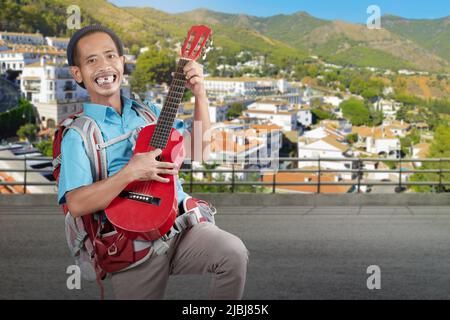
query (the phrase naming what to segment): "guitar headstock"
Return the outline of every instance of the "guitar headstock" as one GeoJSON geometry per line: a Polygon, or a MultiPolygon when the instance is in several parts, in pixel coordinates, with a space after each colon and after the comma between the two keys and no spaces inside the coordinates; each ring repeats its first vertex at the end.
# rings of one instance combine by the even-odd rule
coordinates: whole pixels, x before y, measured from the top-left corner
{"type": "Polygon", "coordinates": [[[209,42],[212,46],[212,41],[210,38],[212,34],[212,30],[208,27],[204,25],[197,25],[191,27],[189,31],[186,39],[182,47],[181,52],[181,57],[193,60],[197,60],[204,50],[204,56],[212,48],[205,45],[209,42]]]}

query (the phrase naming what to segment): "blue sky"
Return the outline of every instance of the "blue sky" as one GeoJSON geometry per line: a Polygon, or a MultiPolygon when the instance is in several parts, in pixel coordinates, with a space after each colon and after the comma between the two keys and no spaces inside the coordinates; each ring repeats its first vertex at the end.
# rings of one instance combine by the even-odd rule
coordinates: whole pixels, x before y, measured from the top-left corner
{"type": "Polygon", "coordinates": [[[119,6],[135,6],[142,7],[149,6],[167,12],[173,13],[187,11],[202,7],[217,11],[229,13],[243,13],[258,16],[269,16],[277,14],[288,14],[300,11],[305,11],[316,17],[326,19],[339,19],[351,22],[356,22],[365,23],[369,15],[366,11],[369,5],[379,5],[382,15],[389,13],[408,18],[412,18],[416,19],[421,18],[438,18],[450,15],[450,0],[430,0],[426,1],[412,0],[309,0],[282,0],[274,1],[252,0],[111,0],[109,1],[119,6]]]}

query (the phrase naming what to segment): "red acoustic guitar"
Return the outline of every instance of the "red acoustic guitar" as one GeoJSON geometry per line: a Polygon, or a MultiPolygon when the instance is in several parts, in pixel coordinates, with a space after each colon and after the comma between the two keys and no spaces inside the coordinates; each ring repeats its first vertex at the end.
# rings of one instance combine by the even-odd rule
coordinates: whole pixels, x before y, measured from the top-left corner
{"type": "MultiPolygon", "coordinates": [[[[146,181],[135,181],[129,184],[110,204],[105,210],[107,218],[115,227],[117,231],[122,232],[127,237],[131,239],[156,240],[169,231],[175,221],[178,210],[178,203],[176,195],[176,178],[172,175],[161,175],[169,179],[169,183],[162,183],[154,180],[146,181]]],[[[178,108],[183,96],[187,79],[183,72],[183,68],[189,61],[198,59],[212,32],[206,25],[192,26],[181,50],[181,55],[169,89],[167,97],[156,124],[147,126],[139,133],[136,143],[134,153],[148,152],[159,148],[163,151],[157,160],[175,163],[180,167],[184,159],[183,137],[173,127],[178,108]]]]}

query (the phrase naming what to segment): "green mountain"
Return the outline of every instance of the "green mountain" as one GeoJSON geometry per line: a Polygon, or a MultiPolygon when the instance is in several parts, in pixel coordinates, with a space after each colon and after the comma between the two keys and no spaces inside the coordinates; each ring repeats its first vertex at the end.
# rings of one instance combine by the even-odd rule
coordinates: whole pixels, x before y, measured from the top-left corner
{"type": "Polygon", "coordinates": [[[450,62],[450,16],[438,19],[406,19],[391,15],[387,15],[382,18],[382,23],[383,27],[394,33],[402,36],[417,43],[431,52],[450,62]]]}
{"type": "Polygon", "coordinates": [[[257,17],[238,14],[225,14],[203,9],[198,9],[192,11],[179,14],[177,16],[198,22],[252,28],[267,36],[290,44],[296,48],[313,54],[317,54],[331,60],[346,64],[398,68],[406,67],[427,70],[435,70],[448,69],[450,65],[450,45],[448,40],[450,32],[450,17],[433,20],[411,20],[389,16],[382,17],[382,30],[372,30],[361,24],[353,24],[338,20],[332,21],[318,19],[304,12],[299,12],[289,15],[277,15],[269,17],[257,17]],[[360,56],[367,53],[365,57],[360,56]],[[354,60],[355,56],[359,59],[354,60]]]}
{"type": "Polygon", "coordinates": [[[432,20],[413,20],[390,16],[382,17],[382,30],[369,30],[365,25],[349,23],[337,20],[331,21],[316,18],[304,12],[299,12],[289,15],[277,15],[269,17],[258,17],[241,14],[229,14],[200,9],[178,14],[170,14],[150,8],[118,7],[104,0],[5,0],[0,3],[0,30],[32,32],[38,30],[45,35],[70,36],[74,31],[66,29],[67,7],[75,4],[81,8],[82,25],[93,23],[101,23],[115,30],[128,47],[135,43],[142,46],[158,42],[165,47],[183,40],[190,25],[197,23],[205,23],[212,27],[216,52],[211,55],[225,54],[232,56],[243,49],[267,56],[269,61],[282,66],[306,58],[311,55],[318,55],[327,60],[343,64],[393,68],[409,68],[434,71],[450,70],[450,17],[432,20]]]}

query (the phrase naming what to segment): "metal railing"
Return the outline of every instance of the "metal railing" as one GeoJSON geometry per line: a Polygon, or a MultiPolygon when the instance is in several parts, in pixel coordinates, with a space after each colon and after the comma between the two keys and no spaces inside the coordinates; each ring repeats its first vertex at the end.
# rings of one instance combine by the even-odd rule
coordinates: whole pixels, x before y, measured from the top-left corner
{"type": "MultiPolygon", "coordinates": [[[[442,192],[445,186],[450,186],[450,181],[444,180],[444,174],[450,173],[450,169],[443,168],[443,163],[450,163],[450,158],[420,158],[416,159],[408,158],[399,159],[387,158],[306,158],[280,157],[278,158],[259,158],[258,163],[266,163],[270,161],[285,162],[305,162],[318,164],[312,169],[293,168],[289,169],[271,169],[267,168],[255,169],[241,169],[235,167],[249,163],[249,161],[229,163],[231,169],[195,169],[191,167],[187,169],[181,169],[180,172],[189,174],[189,180],[183,182],[183,186],[189,188],[190,193],[197,185],[210,186],[230,186],[230,192],[235,192],[238,186],[269,186],[274,194],[279,186],[316,186],[316,193],[321,193],[321,186],[354,186],[354,191],[360,193],[363,186],[394,186],[403,191],[408,186],[436,186],[436,192],[442,192]],[[308,173],[317,177],[317,181],[278,182],[276,173],[282,172],[297,173],[308,173]],[[194,173],[231,173],[231,178],[227,181],[195,181],[194,173]],[[437,174],[437,181],[404,181],[405,173],[432,173],[437,174]],[[370,180],[362,178],[365,173],[379,173],[398,174],[398,181],[370,180]],[[324,181],[320,178],[326,173],[349,173],[353,176],[351,180],[337,181],[324,181]],[[403,163],[438,163],[438,168],[432,169],[412,169],[402,168],[403,163]],[[397,164],[395,169],[364,169],[364,163],[388,162],[397,164]],[[338,169],[322,168],[325,162],[335,162],[352,163],[353,169],[338,169]],[[259,173],[260,181],[240,181],[236,176],[240,174],[259,173]],[[265,174],[272,174],[272,181],[262,181],[265,174]]],[[[17,172],[24,173],[22,181],[0,181],[0,186],[23,186],[24,194],[28,186],[56,186],[55,181],[41,182],[29,181],[27,174],[34,172],[51,174],[51,169],[33,169],[28,167],[28,161],[37,160],[52,162],[50,157],[28,157],[26,155],[22,158],[14,157],[0,157],[0,161],[19,161],[23,162],[22,168],[12,169],[0,167],[0,172],[17,172]]]]}

